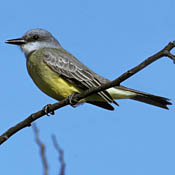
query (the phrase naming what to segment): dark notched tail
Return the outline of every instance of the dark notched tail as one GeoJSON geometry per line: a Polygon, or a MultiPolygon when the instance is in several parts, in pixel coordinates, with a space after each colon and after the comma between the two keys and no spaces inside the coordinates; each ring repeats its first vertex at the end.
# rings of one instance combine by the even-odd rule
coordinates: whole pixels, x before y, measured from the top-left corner
{"type": "MultiPolygon", "coordinates": [[[[122,85],[119,89],[120,89],[136,93],[136,94],[137,95],[130,98],[131,99],[142,102],[156,106],[161,108],[168,109],[170,109],[166,106],[168,105],[172,105],[172,104],[170,101],[169,103],[170,99],[163,97],[154,95],[139,91],[123,87],[122,85]]],[[[117,88],[118,90],[118,87],[117,88]]]]}
{"type": "MultiPolygon", "coordinates": [[[[163,97],[154,95],[140,91],[135,90],[133,89],[127,88],[123,86],[118,86],[114,88],[124,91],[131,92],[135,93],[135,96],[131,96],[129,99],[135,100],[138,101],[152,105],[162,108],[166,109],[170,109],[166,106],[173,104],[170,102],[169,103],[170,99],[163,97]]],[[[93,101],[95,102],[89,101],[87,101],[87,103],[98,106],[99,107],[109,110],[114,110],[113,106],[107,102],[93,101]]],[[[116,104],[117,106],[118,104],[114,102],[116,101],[114,101],[112,102],[116,104]]]]}
{"type": "Polygon", "coordinates": [[[146,94],[142,93],[144,94],[139,94],[134,97],[130,98],[134,100],[135,100],[149,104],[159,107],[166,109],[170,109],[166,106],[168,105],[172,105],[172,104],[170,101],[169,103],[169,99],[162,97],[149,94],[146,94]]]}

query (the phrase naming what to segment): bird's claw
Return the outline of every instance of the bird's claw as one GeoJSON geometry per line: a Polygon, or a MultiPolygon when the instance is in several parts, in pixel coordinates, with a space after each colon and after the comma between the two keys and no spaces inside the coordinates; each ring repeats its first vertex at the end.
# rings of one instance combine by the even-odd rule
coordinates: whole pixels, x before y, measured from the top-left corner
{"type": "Polygon", "coordinates": [[[42,109],[47,116],[50,116],[50,114],[53,115],[56,113],[54,111],[50,111],[51,104],[47,104],[47,105],[42,108],[44,109],[42,109]]]}
{"type": "Polygon", "coordinates": [[[72,98],[79,93],[75,92],[73,93],[68,97],[69,103],[72,107],[76,107],[77,105],[77,100],[72,98]]]}

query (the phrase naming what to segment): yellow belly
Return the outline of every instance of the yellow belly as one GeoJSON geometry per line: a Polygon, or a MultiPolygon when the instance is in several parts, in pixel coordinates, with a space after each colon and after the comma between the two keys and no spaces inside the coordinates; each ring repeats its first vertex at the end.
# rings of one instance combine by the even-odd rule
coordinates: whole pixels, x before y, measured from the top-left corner
{"type": "MultiPolygon", "coordinates": [[[[27,59],[27,66],[28,72],[32,79],[39,89],[49,96],[59,101],[64,99],[69,96],[73,93],[76,92],[80,93],[84,90],[82,90],[75,85],[77,84],[72,84],[65,80],[60,77],[59,74],[52,70],[47,64],[43,62],[42,58],[43,56],[41,51],[35,51],[38,53],[34,53],[30,55],[27,59]]],[[[81,100],[79,103],[85,102],[88,101],[104,101],[104,99],[98,95],[96,94],[91,96],[90,96],[85,99],[81,100]]]]}
{"type": "Polygon", "coordinates": [[[27,62],[27,66],[29,74],[34,82],[38,87],[39,89],[49,96],[59,101],[64,99],[70,95],[75,92],[81,92],[81,90],[76,87],[60,77],[59,77],[58,73],[57,73],[52,70],[43,62],[38,59],[32,58],[27,62]]]}

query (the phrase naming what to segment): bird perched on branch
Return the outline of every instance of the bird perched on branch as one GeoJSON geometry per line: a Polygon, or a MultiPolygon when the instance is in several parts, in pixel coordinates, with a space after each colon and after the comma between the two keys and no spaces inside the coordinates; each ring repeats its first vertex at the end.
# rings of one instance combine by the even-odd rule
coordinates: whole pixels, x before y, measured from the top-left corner
{"type": "MultiPolygon", "coordinates": [[[[30,76],[39,89],[45,93],[49,96],[59,101],[64,99],[74,93],[80,93],[90,88],[97,87],[109,82],[109,80],[97,74],[90,69],[82,63],[71,54],[63,48],[57,40],[53,37],[51,33],[43,29],[32,29],[27,32],[20,38],[5,41],[6,43],[20,46],[25,55],[27,63],[27,69],[30,76]]],[[[79,103],[88,103],[110,110],[115,110],[111,104],[112,103],[117,104],[113,99],[130,99],[135,100],[156,106],[166,109],[168,109],[167,105],[171,105],[169,99],[128,88],[121,86],[116,86],[100,92],[94,95],[92,95],[80,101],[79,103]]]]}

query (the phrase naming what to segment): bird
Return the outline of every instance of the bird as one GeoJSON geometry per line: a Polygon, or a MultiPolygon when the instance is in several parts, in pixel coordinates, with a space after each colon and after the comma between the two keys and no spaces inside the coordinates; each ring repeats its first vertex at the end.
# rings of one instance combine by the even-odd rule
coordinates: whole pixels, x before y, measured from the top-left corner
{"type": "MultiPolygon", "coordinates": [[[[54,99],[59,101],[63,100],[72,94],[77,93],[83,92],[88,89],[100,86],[111,81],[101,76],[93,71],[81,62],[75,57],[61,46],[61,45],[51,33],[44,29],[36,28],[37,29],[32,29],[26,32],[22,37],[15,39],[6,40],[5,43],[9,44],[13,44],[19,46],[24,53],[26,60],[27,69],[30,76],[38,88],[46,94],[54,99]]],[[[83,103],[87,103],[109,110],[114,110],[114,107],[110,104],[119,104],[114,100],[119,99],[129,99],[138,101],[156,106],[161,108],[168,109],[168,105],[172,104],[168,98],[163,97],[147,93],[129,88],[119,85],[97,93],[79,101],[79,104],[83,103]]]]}

